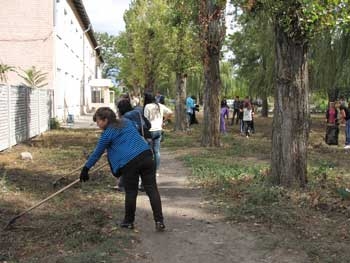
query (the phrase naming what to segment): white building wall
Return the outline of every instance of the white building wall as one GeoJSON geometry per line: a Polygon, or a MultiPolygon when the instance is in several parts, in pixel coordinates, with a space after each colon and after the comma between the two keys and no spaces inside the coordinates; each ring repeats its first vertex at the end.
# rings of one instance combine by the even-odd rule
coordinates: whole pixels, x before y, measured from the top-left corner
{"type": "MultiPolygon", "coordinates": [[[[21,73],[20,69],[27,69],[33,66],[42,71],[47,73],[47,88],[54,90],[53,116],[61,120],[65,120],[68,113],[77,116],[81,113],[81,106],[84,102],[87,106],[91,100],[91,92],[88,85],[88,80],[96,77],[96,52],[89,38],[88,33],[84,33],[85,28],[77,11],[72,9],[73,5],[72,0],[8,0],[1,1],[0,12],[0,62],[15,67],[21,73]]],[[[8,77],[8,84],[18,85],[24,81],[15,72],[9,72],[8,77]]]]}
{"type": "Polygon", "coordinates": [[[87,32],[92,28],[83,28],[83,26],[76,16],[72,9],[70,4],[65,0],[56,0],[55,13],[55,72],[56,76],[54,85],[55,89],[55,98],[56,110],[55,114],[58,119],[65,120],[67,119],[68,114],[72,114],[76,117],[88,110],[82,105],[88,105],[91,100],[91,92],[87,84],[90,79],[95,78],[96,66],[95,50],[89,38],[87,32]]]}
{"type": "MultiPolygon", "coordinates": [[[[53,64],[52,57],[54,36],[53,38],[53,1],[43,0],[4,0],[0,2],[0,62],[16,68],[17,71],[22,74],[21,69],[27,70],[33,66],[38,70],[47,73],[47,88],[52,88],[52,72],[53,64]]],[[[20,85],[24,80],[14,72],[8,73],[8,84],[15,85],[20,85]]]]}

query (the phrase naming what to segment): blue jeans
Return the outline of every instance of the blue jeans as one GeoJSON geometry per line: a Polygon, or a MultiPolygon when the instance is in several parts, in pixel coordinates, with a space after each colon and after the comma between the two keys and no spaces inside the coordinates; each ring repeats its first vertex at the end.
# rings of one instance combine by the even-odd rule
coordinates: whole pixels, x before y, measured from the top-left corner
{"type": "Polygon", "coordinates": [[[345,145],[350,145],[350,119],[348,120],[346,120],[345,133],[346,136],[345,145]]]}
{"type": "Polygon", "coordinates": [[[152,138],[153,150],[155,159],[156,171],[159,169],[160,163],[160,150],[161,134],[161,130],[157,131],[151,131],[152,138]]]}

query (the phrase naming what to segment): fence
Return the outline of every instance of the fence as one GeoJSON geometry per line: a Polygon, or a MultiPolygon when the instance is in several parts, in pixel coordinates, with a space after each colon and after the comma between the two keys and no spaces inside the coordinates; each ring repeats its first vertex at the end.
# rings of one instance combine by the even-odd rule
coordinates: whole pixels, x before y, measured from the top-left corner
{"type": "Polygon", "coordinates": [[[52,107],[52,99],[53,95],[52,91],[45,89],[34,89],[23,86],[10,86],[0,85],[0,151],[1,151],[35,136],[49,129],[52,107]]]}

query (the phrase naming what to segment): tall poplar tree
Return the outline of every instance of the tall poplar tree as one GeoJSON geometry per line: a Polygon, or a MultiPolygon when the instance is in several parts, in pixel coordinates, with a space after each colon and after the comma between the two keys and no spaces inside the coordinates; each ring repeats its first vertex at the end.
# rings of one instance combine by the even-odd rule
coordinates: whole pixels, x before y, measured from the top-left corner
{"type": "Polygon", "coordinates": [[[126,31],[123,37],[127,44],[121,52],[124,59],[122,63],[125,69],[132,73],[134,77],[131,84],[140,86],[146,91],[151,92],[155,92],[156,87],[156,83],[160,76],[161,66],[168,50],[166,37],[167,25],[167,9],[168,7],[165,0],[154,0],[150,1],[146,0],[137,0],[132,2],[129,9],[125,12],[124,17],[126,27],[126,31]]]}
{"type": "Polygon", "coordinates": [[[307,151],[309,127],[309,95],[307,54],[310,40],[318,30],[327,27],[335,27],[345,25],[350,21],[350,9],[348,0],[337,0],[329,1],[317,0],[313,1],[305,0],[232,0],[232,2],[240,5],[246,11],[251,14],[261,11],[266,13],[274,22],[276,68],[275,85],[275,100],[272,139],[271,170],[271,180],[277,184],[289,187],[304,187],[307,182],[307,151]]]}
{"type": "Polygon", "coordinates": [[[171,9],[169,24],[169,41],[171,42],[170,47],[169,58],[170,70],[174,72],[176,77],[175,84],[175,92],[176,96],[175,109],[175,130],[184,131],[187,127],[187,120],[186,115],[185,102],[187,95],[187,80],[188,76],[194,73],[200,60],[199,51],[198,36],[195,32],[195,27],[193,21],[196,16],[197,5],[192,1],[174,0],[169,3],[170,11],[171,9]]]}
{"type": "Polygon", "coordinates": [[[226,31],[225,22],[225,14],[226,0],[200,0],[199,5],[199,20],[202,51],[202,59],[204,75],[204,113],[202,138],[201,142],[202,146],[220,146],[219,120],[220,112],[220,98],[222,86],[220,76],[220,66],[221,50],[224,40],[226,31]]]}

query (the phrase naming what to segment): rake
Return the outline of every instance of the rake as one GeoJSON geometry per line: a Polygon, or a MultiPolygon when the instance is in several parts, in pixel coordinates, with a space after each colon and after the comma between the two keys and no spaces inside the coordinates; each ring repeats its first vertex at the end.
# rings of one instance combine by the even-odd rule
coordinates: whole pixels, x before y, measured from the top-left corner
{"type": "MultiPolygon", "coordinates": [[[[6,226],[2,229],[4,230],[8,229],[16,220],[29,212],[34,209],[38,207],[49,200],[68,189],[79,182],[80,182],[80,179],[76,179],[76,180],[72,182],[68,185],[64,187],[58,191],[52,194],[46,198],[39,202],[35,204],[26,210],[16,216],[10,220],[6,226]]],[[[93,170],[92,172],[95,172],[101,169],[107,165],[108,165],[108,161],[107,163],[101,165],[93,170]]]]}

